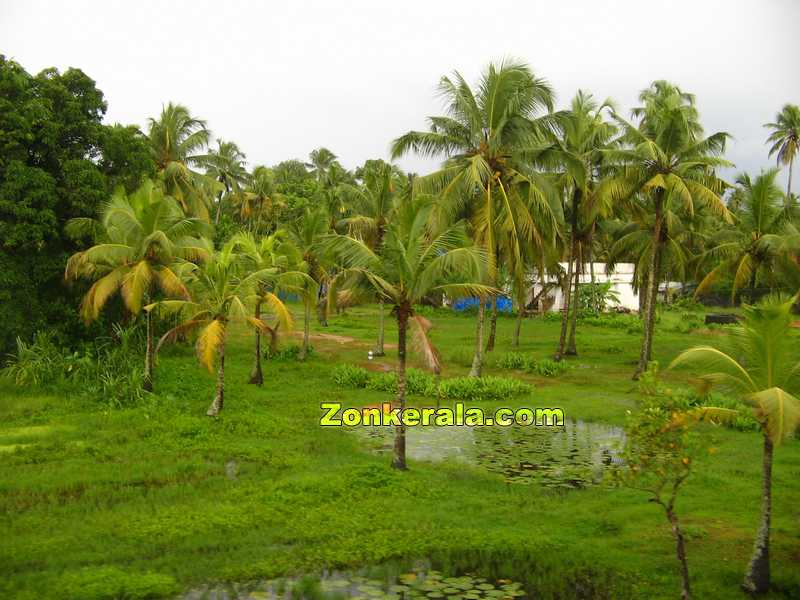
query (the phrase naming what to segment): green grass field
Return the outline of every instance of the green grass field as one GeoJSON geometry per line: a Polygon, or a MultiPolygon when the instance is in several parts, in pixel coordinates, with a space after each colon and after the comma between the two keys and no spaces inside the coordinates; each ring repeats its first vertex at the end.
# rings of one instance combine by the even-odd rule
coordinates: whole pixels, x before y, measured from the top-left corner
{"type": "MultiPolygon", "coordinates": [[[[678,598],[679,583],[673,543],[664,514],[639,491],[601,486],[563,492],[535,485],[509,485],[499,476],[464,464],[410,461],[409,472],[393,472],[388,457],[370,453],[360,437],[336,428],[319,428],[320,401],[337,399],[353,407],[388,399],[387,393],[338,388],[331,379],[332,367],[343,362],[378,368],[393,366],[395,347],[390,345],[385,358],[366,361],[375,336],[375,309],[357,308],[331,318],[328,329],[314,328],[314,352],[305,364],[291,360],[265,361],[265,386],[258,388],[246,383],[251,364],[251,333],[235,332],[226,355],[226,405],[219,419],[204,416],[214,390],[214,377],[200,368],[189,345],[170,348],[158,361],[155,394],[135,409],[111,409],[57,393],[0,384],[0,598],[135,598],[169,596],[202,583],[319,572],[323,567],[349,568],[393,559],[495,552],[523,556],[544,597],[678,598]]],[[[689,535],[688,554],[696,598],[744,598],[739,587],[756,531],[760,499],[761,439],[759,435],[706,425],[702,431],[716,451],[700,459],[677,505],[689,535]]],[[[531,396],[511,399],[510,406],[558,406],[571,418],[623,426],[627,411],[635,408],[638,389],[631,376],[639,348],[639,335],[620,329],[580,325],[578,354],[565,374],[549,379],[488,367],[486,373],[520,377],[536,386],[531,396]]],[[[794,439],[775,451],[772,562],[777,599],[800,596],[800,443],[794,439]]],[[[444,359],[444,377],[465,374],[474,343],[475,319],[436,311],[432,336],[444,359]]],[[[722,340],[724,329],[678,333],[681,313],[665,313],[654,341],[656,358],[663,366],[688,345],[722,340]]],[[[558,335],[558,322],[528,318],[524,324],[520,350],[542,358],[552,355],[558,335]]],[[[511,350],[512,318],[498,319],[498,345],[488,362],[511,350]]],[[[665,374],[670,385],[687,385],[688,372],[665,374]]],[[[388,326],[386,342],[396,341],[396,329],[388,326]]]]}

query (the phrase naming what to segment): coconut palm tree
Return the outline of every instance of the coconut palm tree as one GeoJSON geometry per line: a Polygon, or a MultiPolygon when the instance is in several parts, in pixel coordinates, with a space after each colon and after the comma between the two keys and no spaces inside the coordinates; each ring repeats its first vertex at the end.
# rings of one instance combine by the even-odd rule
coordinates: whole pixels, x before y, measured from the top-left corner
{"type": "Polygon", "coordinates": [[[767,139],[768,143],[772,144],[769,151],[769,157],[776,153],[778,165],[789,166],[786,197],[788,202],[791,195],[792,174],[793,162],[800,148],[800,106],[787,103],[776,117],[775,122],[768,123],[763,126],[772,130],[772,132],[767,139]]]}
{"type": "MultiPolygon", "coordinates": [[[[279,300],[278,293],[283,292],[298,293],[302,294],[306,287],[315,290],[315,282],[300,269],[305,267],[293,245],[284,242],[282,233],[275,234],[259,238],[248,232],[241,232],[230,239],[232,246],[245,260],[248,270],[262,274],[255,285],[254,308],[254,318],[261,322],[262,306],[273,307],[279,300]]],[[[255,328],[254,365],[248,382],[257,385],[263,385],[261,335],[264,330],[270,335],[270,347],[273,352],[276,348],[278,329],[266,325],[262,328],[255,328]]]]}
{"type": "Polygon", "coordinates": [[[245,166],[246,157],[234,142],[228,142],[218,139],[217,148],[209,150],[207,154],[198,161],[205,169],[206,175],[213,178],[222,185],[217,197],[217,204],[214,222],[218,225],[224,199],[240,196],[250,180],[250,176],[245,166]]]}
{"type": "Polygon", "coordinates": [[[329,171],[334,164],[337,164],[337,156],[327,148],[322,147],[312,151],[309,155],[310,162],[306,164],[317,180],[318,184],[323,184],[329,171]]]}
{"type": "Polygon", "coordinates": [[[714,168],[730,164],[721,158],[729,134],[720,131],[704,138],[694,97],[667,81],[656,81],[639,95],[643,106],[633,110],[633,117],[639,121],[636,126],[617,115],[613,116],[622,129],[627,148],[604,150],[607,160],[621,166],[618,174],[603,181],[597,190],[597,202],[601,204],[628,203],[634,209],[644,207],[652,216],[652,241],[645,293],[645,313],[641,353],[634,379],[644,372],[651,357],[658,287],[663,275],[662,261],[663,249],[667,241],[665,208],[668,203],[681,204],[683,213],[691,215],[697,206],[704,206],[722,223],[731,223],[731,217],[719,195],[725,184],[714,175],[714,168]]]}
{"type": "Polygon", "coordinates": [[[255,232],[266,233],[273,233],[276,229],[281,212],[286,206],[286,196],[279,191],[272,170],[264,166],[256,166],[249,179],[249,184],[243,193],[237,194],[232,197],[233,204],[238,210],[240,220],[248,225],[249,229],[255,232]]]}
{"type": "Polygon", "coordinates": [[[148,312],[157,309],[180,315],[184,321],[166,333],[159,341],[157,351],[164,344],[175,340],[181,335],[197,330],[196,350],[199,362],[213,373],[214,359],[218,356],[219,360],[215,395],[207,412],[207,416],[217,416],[224,406],[225,361],[226,338],[230,322],[240,322],[268,334],[275,329],[267,324],[262,315],[257,318],[249,315],[248,304],[260,301],[274,316],[278,324],[286,330],[290,330],[292,326],[291,314],[277,295],[271,292],[261,293],[260,285],[275,278],[275,269],[271,267],[251,271],[249,258],[237,252],[238,240],[231,240],[200,265],[189,264],[187,276],[194,300],[164,300],[144,307],[148,312]]]}
{"type": "Polygon", "coordinates": [[[302,294],[304,305],[304,329],[303,346],[299,359],[304,360],[308,353],[310,340],[310,320],[312,307],[316,300],[317,315],[321,326],[327,326],[327,302],[326,298],[330,264],[324,242],[329,233],[329,217],[327,211],[322,207],[312,208],[306,207],[299,218],[287,224],[285,231],[288,241],[296,248],[305,266],[304,270],[315,284],[303,287],[302,294]]]}
{"type": "MultiPolygon", "coordinates": [[[[442,77],[438,90],[446,104],[446,115],[429,117],[429,131],[410,131],[392,143],[392,159],[410,152],[447,159],[438,171],[414,181],[420,191],[439,195],[441,202],[434,216],[437,221],[451,221],[464,216],[470,220],[474,239],[489,255],[488,284],[496,289],[498,264],[501,259],[513,273],[524,270],[523,252],[526,246],[547,247],[557,235],[561,214],[560,207],[545,178],[533,169],[524,157],[529,150],[540,146],[545,131],[556,126],[551,115],[536,118],[539,112],[552,110],[553,92],[545,80],[535,77],[527,65],[509,60],[497,66],[490,64],[484,72],[475,93],[457,71],[452,78],[442,77]]],[[[481,376],[485,299],[481,300],[478,316],[475,354],[470,375],[481,376]]]]}
{"type": "MultiPolygon", "coordinates": [[[[486,252],[470,244],[462,222],[438,232],[430,231],[433,204],[427,199],[417,199],[403,205],[389,224],[381,247],[376,251],[360,240],[340,235],[331,236],[328,244],[334,255],[338,257],[344,267],[332,281],[329,296],[331,302],[335,301],[339,285],[369,284],[386,302],[393,304],[392,313],[396,317],[398,328],[398,357],[396,406],[401,412],[405,409],[407,333],[409,326],[414,328],[420,349],[427,364],[434,370],[438,370],[439,358],[427,335],[430,324],[414,312],[414,306],[430,293],[443,292],[449,295],[485,295],[493,293],[493,289],[480,283],[487,266],[486,252]]],[[[404,470],[406,466],[405,426],[401,424],[395,428],[393,467],[404,470]]]]}
{"type": "Polygon", "coordinates": [[[700,295],[707,291],[720,276],[726,274],[733,275],[732,300],[740,288],[749,286],[751,303],[755,301],[756,285],[759,275],[769,276],[774,273],[775,263],[782,253],[782,237],[785,226],[790,220],[793,212],[783,201],[783,194],[776,182],[778,169],[772,169],[762,173],[753,180],[746,174],[741,174],[736,181],[739,187],[738,206],[734,213],[735,223],[733,227],[721,229],[712,236],[709,249],[703,255],[701,265],[710,267],[696,290],[696,294],[700,295]]]}
{"type": "MultiPolygon", "coordinates": [[[[102,208],[98,221],[91,219],[72,219],[66,227],[73,234],[92,232],[96,245],[75,254],[68,261],[65,272],[66,280],[87,279],[95,281],[82,300],[81,315],[86,323],[94,321],[113,294],[120,293],[127,310],[135,315],[159,293],[169,297],[188,297],[188,291],[175,267],[177,260],[204,260],[208,255],[208,248],[198,236],[211,234],[209,228],[202,220],[185,216],[179,204],[151,181],[147,179],[136,192],[127,196],[121,188],[102,208]]],[[[152,391],[153,353],[153,322],[151,312],[146,312],[146,349],[143,388],[152,391]]]]}
{"type": "MultiPolygon", "coordinates": [[[[353,215],[344,219],[340,223],[346,228],[349,235],[362,241],[374,250],[381,246],[391,216],[396,207],[397,198],[407,180],[402,172],[396,167],[381,160],[368,160],[360,171],[362,185],[358,186],[347,184],[342,185],[341,191],[344,201],[348,204],[353,215]]],[[[384,356],[384,306],[382,295],[379,299],[379,327],[376,347],[373,353],[377,356],[384,356]]]]}
{"type": "Polygon", "coordinates": [[[684,364],[703,368],[703,380],[709,385],[716,385],[733,393],[752,406],[763,433],[763,478],[761,518],[752,556],[744,581],[744,589],[754,593],[762,593],[768,590],[770,582],[769,544],[772,496],[771,484],[774,447],[793,434],[800,423],[800,401],[796,396],[800,391],[800,346],[797,334],[791,327],[793,319],[791,309],[796,297],[791,299],[771,297],[756,305],[744,307],[744,323],[729,334],[731,348],[728,352],[709,346],[694,347],[681,353],[671,364],[670,369],[684,364]]]}
{"type": "Polygon", "coordinates": [[[591,242],[598,218],[608,214],[611,207],[597,204],[595,196],[596,185],[604,173],[605,150],[616,146],[617,127],[604,119],[604,110],[613,111],[613,105],[608,99],[599,105],[591,95],[579,90],[571,103],[571,109],[558,114],[559,133],[550,144],[544,146],[536,158],[538,163],[548,166],[557,172],[557,184],[569,201],[565,212],[569,215],[570,233],[568,252],[567,285],[564,290],[564,305],[559,343],[555,356],[560,361],[564,354],[577,355],[575,336],[578,306],[577,297],[582,265],[586,259],[592,261],[591,242]],[[568,323],[570,327],[569,339],[567,344],[568,323]]]}

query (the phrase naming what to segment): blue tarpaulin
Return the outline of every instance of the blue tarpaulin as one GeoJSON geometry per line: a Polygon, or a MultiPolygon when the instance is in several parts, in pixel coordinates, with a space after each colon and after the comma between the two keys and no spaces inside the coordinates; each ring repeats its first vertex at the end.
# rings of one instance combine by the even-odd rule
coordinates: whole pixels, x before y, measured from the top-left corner
{"type": "MultiPolygon", "coordinates": [[[[463,311],[473,307],[478,307],[479,303],[479,298],[461,298],[453,301],[452,306],[453,310],[459,311],[463,311]]],[[[499,296],[497,299],[497,303],[498,311],[503,312],[513,312],[513,305],[510,298],[503,296],[499,296]]]]}

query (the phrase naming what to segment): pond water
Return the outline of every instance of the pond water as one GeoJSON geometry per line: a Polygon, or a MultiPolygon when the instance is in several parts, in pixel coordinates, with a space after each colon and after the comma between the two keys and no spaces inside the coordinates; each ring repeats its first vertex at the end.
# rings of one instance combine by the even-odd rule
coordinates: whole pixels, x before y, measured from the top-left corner
{"type": "MultiPolygon", "coordinates": [[[[549,487],[578,488],[600,483],[605,472],[612,466],[621,462],[620,456],[624,441],[624,431],[620,428],[602,424],[571,420],[560,426],[411,427],[407,429],[407,455],[410,460],[434,461],[451,460],[465,462],[502,475],[508,482],[526,484],[535,483],[549,487]]],[[[391,454],[394,432],[392,427],[358,427],[357,430],[367,438],[367,445],[376,452],[391,454]]]]}
{"type": "Polygon", "coordinates": [[[522,584],[508,579],[491,580],[467,574],[456,577],[450,577],[438,571],[421,566],[399,574],[359,572],[324,572],[319,576],[309,576],[207,586],[189,591],[178,598],[185,600],[360,600],[513,600],[526,597],[522,584]]]}

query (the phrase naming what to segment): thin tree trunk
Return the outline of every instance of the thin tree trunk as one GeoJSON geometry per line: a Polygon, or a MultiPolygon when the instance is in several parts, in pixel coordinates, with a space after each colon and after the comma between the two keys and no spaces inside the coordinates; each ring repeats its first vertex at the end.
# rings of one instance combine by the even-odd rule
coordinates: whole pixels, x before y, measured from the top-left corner
{"type": "Polygon", "coordinates": [[[647,307],[647,296],[650,285],[649,280],[649,274],[644,274],[644,281],[640,283],[638,292],[639,312],[638,316],[640,320],[644,321],[646,315],[647,307]]]}
{"type": "Polygon", "coordinates": [[[479,301],[476,336],[476,343],[475,352],[469,376],[472,377],[481,377],[483,358],[483,333],[485,317],[485,302],[482,297],[479,301]]]}
{"type": "Polygon", "coordinates": [[[792,174],[793,168],[793,158],[789,164],[788,176],[787,191],[786,203],[788,204],[790,202],[791,198],[792,174]]]}
{"type": "Polygon", "coordinates": [[[561,322],[561,329],[558,347],[554,357],[556,361],[561,361],[565,353],[565,348],[567,340],[567,332],[570,316],[571,298],[571,294],[573,271],[573,262],[575,259],[576,249],[577,210],[580,197],[580,192],[577,188],[573,191],[572,200],[572,211],[567,275],[566,284],[563,288],[564,303],[561,322]]]}
{"type": "Polygon", "coordinates": [[[142,387],[145,391],[152,392],[153,388],[153,377],[154,347],[153,332],[152,311],[146,311],[146,341],[145,364],[142,387]]]}
{"type": "Polygon", "coordinates": [[[224,373],[225,347],[224,333],[223,338],[220,343],[219,354],[219,363],[216,387],[216,391],[214,399],[206,412],[208,416],[216,416],[222,411],[224,402],[224,373]]]}
{"type": "MultiPolygon", "coordinates": [[[[261,333],[260,329],[256,328],[255,333],[254,364],[249,381],[250,384],[261,385],[263,384],[263,377],[261,359],[261,333]]],[[[256,301],[254,315],[256,320],[260,320],[261,316],[261,301],[256,301]]]]}
{"type": "Polygon", "coordinates": [[[298,359],[302,361],[306,359],[309,351],[310,333],[311,307],[311,300],[307,298],[304,302],[304,320],[303,343],[301,351],[298,359]]]}
{"type": "Polygon", "coordinates": [[[521,331],[522,321],[523,323],[524,308],[523,304],[520,304],[517,309],[517,314],[515,328],[512,341],[512,347],[519,347],[519,342],[521,331]]]}
{"type": "Polygon", "coordinates": [[[328,327],[327,316],[327,300],[325,287],[321,284],[319,288],[316,309],[317,307],[317,319],[321,327],[328,327]]]}
{"type": "MultiPolygon", "coordinates": [[[[405,409],[406,383],[406,333],[410,307],[401,305],[397,307],[398,339],[398,367],[397,388],[396,405],[402,416],[405,409]]],[[[395,429],[395,435],[392,467],[401,470],[406,470],[406,426],[401,422],[395,429]]]]}
{"type": "Polygon", "coordinates": [[[773,443],[765,433],[764,440],[762,496],[762,502],[761,521],[754,546],[753,554],[749,564],[743,585],[744,589],[752,593],[764,593],[768,591],[770,583],[769,539],[770,533],[771,511],[771,486],[773,451],[773,443]]]}
{"type": "Polygon", "coordinates": [[[754,265],[751,275],[749,284],[750,288],[750,303],[755,305],[756,301],[756,294],[757,272],[757,267],[754,265]]]}
{"type": "Polygon", "coordinates": [[[498,301],[497,295],[492,298],[492,305],[490,321],[490,330],[487,342],[486,349],[487,352],[492,352],[495,346],[498,309],[497,303],[498,301]]]}
{"type": "Polygon", "coordinates": [[[656,214],[653,232],[649,285],[647,290],[646,311],[643,327],[643,337],[639,362],[633,378],[638,379],[641,374],[646,371],[649,362],[651,358],[657,297],[660,275],[659,277],[662,221],[662,198],[660,192],[655,207],[656,214]]]}
{"type": "MultiPolygon", "coordinates": [[[[572,306],[569,327],[569,334],[567,346],[565,353],[566,355],[575,356],[577,355],[576,343],[576,337],[577,319],[579,307],[579,288],[581,266],[580,268],[576,268],[574,275],[574,288],[572,298],[572,306]]],[[[581,261],[580,253],[577,261],[581,261]]]]}
{"type": "Polygon", "coordinates": [[[379,321],[378,336],[375,351],[373,352],[374,356],[385,356],[384,345],[385,328],[384,307],[384,302],[381,298],[379,301],[379,321]]]}
{"type": "Polygon", "coordinates": [[[690,583],[688,566],[685,548],[685,539],[682,531],[680,527],[678,518],[671,505],[665,508],[671,526],[672,532],[676,545],[676,552],[677,558],[680,564],[680,568],[682,584],[682,591],[681,596],[682,600],[690,600],[690,583]]]}

